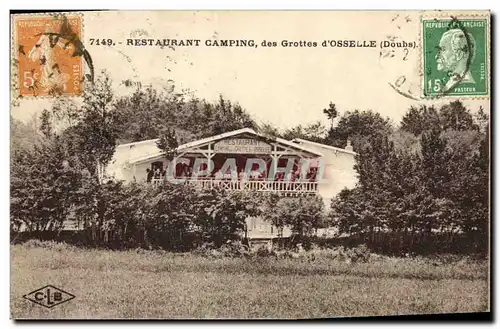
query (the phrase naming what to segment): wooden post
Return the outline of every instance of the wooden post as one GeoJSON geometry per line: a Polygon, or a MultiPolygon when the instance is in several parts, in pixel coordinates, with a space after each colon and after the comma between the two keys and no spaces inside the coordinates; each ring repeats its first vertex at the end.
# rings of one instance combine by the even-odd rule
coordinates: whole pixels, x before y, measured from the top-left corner
{"type": "MultiPolygon", "coordinates": [[[[178,157],[174,157],[171,161],[170,166],[171,164],[172,172],[172,178],[175,179],[176,177],[176,168],[177,162],[176,164],[178,157]]],[[[167,178],[166,176],[168,175],[165,175],[165,179],[167,178]]]]}
{"type": "Polygon", "coordinates": [[[213,169],[211,164],[211,160],[213,156],[212,151],[212,145],[210,142],[208,145],[208,151],[206,155],[208,162],[207,164],[209,173],[211,174],[212,170],[213,169]]]}
{"type": "MultiPolygon", "coordinates": [[[[279,157],[276,153],[277,152],[275,143],[274,145],[273,143],[272,153],[271,151],[272,165],[272,172],[274,176],[275,176],[277,168],[279,157]]],[[[273,177],[273,181],[274,179],[276,177],[273,177]]]]}

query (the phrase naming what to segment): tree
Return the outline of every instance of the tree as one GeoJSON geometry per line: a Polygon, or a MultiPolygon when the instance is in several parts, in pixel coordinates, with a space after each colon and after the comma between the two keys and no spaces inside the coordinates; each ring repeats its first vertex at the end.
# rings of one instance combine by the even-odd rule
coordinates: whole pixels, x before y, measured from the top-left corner
{"type": "Polygon", "coordinates": [[[317,195],[308,196],[306,195],[300,195],[297,199],[299,207],[298,210],[297,215],[291,223],[287,223],[291,226],[293,232],[300,234],[298,236],[309,235],[315,230],[319,228],[324,226],[324,203],[321,197],[317,195]]]}
{"type": "Polygon", "coordinates": [[[332,202],[329,219],[338,226],[341,233],[361,234],[369,241],[373,241],[374,234],[378,232],[397,234],[385,237],[372,246],[385,245],[386,250],[396,252],[404,250],[434,252],[485,252],[488,232],[488,206],[489,190],[484,186],[489,186],[489,144],[488,129],[479,129],[468,109],[455,101],[437,111],[431,108],[410,108],[404,117],[400,130],[387,136],[375,135],[357,151],[355,168],[359,178],[358,183],[354,189],[342,191],[332,202]],[[455,239],[464,233],[466,237],[459,245],[455,239]],[[403,248],[403,236],[407,237],[407,245],[403,248]]]}
{"type": "Polygon", "coordinates": [[[208,121],[212,124],[211,131],[210,135],[217,135],[225,132],[239,129],[247,127],[250,128],[255,128],[256,126],[255,122],[251,119],[250,115],[243,110],[239,104],[233,105],[229,100],[225,100],[222,95],[219,95],[219,101],[215,104],[214,109],[213,122],[208,121]]]}
{"type": "Polygon", "coordinates": [[[18,149],[13,151],[11,163],[11,224],[14,229],[19,229],[22,224],[29,231],[56,231],[60,230],[71,211],[80,178],[80,172],[75,158],[68,155],[68,151],[64,142],[60,137],[53,133],[48,124],[47,112],[44,112],[44,119],[42,123],[44,138],[36,143],[29,149],[18,149]]]}
{"type": "Polygon", "coordinates": [[[330,103],[328,109],[323,109],[323,112],[331,122],[331,129],[333,129],[333,126],[335,118],[338,116],[338,112],[336,108],[336,105],[331,102],[330,103]]]}
{"type": "Polygon", "coordinates": [[[439,110],[432,106],[430,107],[423,105],[417,108],[412,106],[409,110],[403,117],[401,123],[401,130],[412,133],[419,137],[422,133],[434,130],[444,131],[448,130],[459,131],[478,130],[479,126],[478,125],[485,121],[484,112],[480,110],[478,114],[478,123],[474,123],[474,118],[469,109],[466,108],[459,100],[441,106],[439,110]]]}
{"type": "Polygon", "coordinates": [[[256,131],[262,134],[271,138],[281,137],[282,139],[282,136],[278,128],[271,123],[267,122],[260,123],[257,127],[256,131]]]}
{"type": "Polygon", "coordinates": [[[164,152],[166,158],[170,161],[171,161],[175,158],[177,148],[179,145],[174,131],[168,128],[166,128],[164,134],[163,132],[157,143],[158,148],[164,152]]]}
{"type": "Polygon", "coordinates": [[[239,238],[239,234],[244,231],[246,218],[260,215],[259,207],[256,201],[259,198],[254,193],[234,191],[228,191],[220,189],[211,189],[202,191],[197,195],[196,206],[198,210],[198,214],[194,222],[198,232],[201,234],[203,241],[214,243],[215,247],[219,247],[229,240],[232,241],[239,238]]]}
{"type": "Polygon", "coordinates": [[[288,140],[292,140],[296,138],[299,138],[316,142],[323,143],[325,138],[326,133],[326,129],[320,121],[316,121],[305,126],[301,125],[298,125],[289,129],[285,130],[282,137],[288,140]]]}
{"type": "Polygon", "coordinates": [[[482,106],[481,105],[475,117],[475,121],[480,131],[486,131],[486,130],[489,126],[489,115],[487,114],[482,106]]]}
{"type": "Polygon", "coordinates": [[[114,153],[117,137],[117,132],[115,112],[113,110],[113,94],[111,90],[111,81],[107,73],[104,70],[101,75],[97,78],[94,84],[89,84],[84,94],[83,104],[80,108],[77,119],[73,121],[73,125],[69,127],[62,132],[62,137],[68,144],[74,156],[78,157],[83,168],[87,170],[93,178],[100,180],[102,178],[103,170],[111,159],[114,153]]]}
{"type": "Polygon", "coordinates": [[[281,206],[280,202],[284,199],[278,194],[276,193],[269,193],[264,196],[262,202],[263,200],[263,211],[264,219],[278,229],[279,234],[282,234],[285,223],[287,220],[284,218],[289,214],[285,207],[281,206]]]}
{"type": "Polygon", "coordinates": [[[137,88],[133,94],[120,98],[116,104],[116,112],[119,142],[127,142],[158,138],[168,129],[173,130],[178,139],[179,144],[186,143],[198,139],[215,135],[222,133],[243,128],[257,128],[257,125],[246,111],[238,104],[234,104],[220,96],[218,102],[212,103],[193,97],[187,98],[182,94],[160,91],[149,86],[142,88],[137,88]]]}
{"type": "Polygon", "coordinates": [[[286,197],[281,197],[276,195],[270,197],[266,203],[267,210],[263,213],[266,213],[267,217],[266,219],[279,229],[281,230],[286,226],[290,227],[293,233],[297,235],[300,239],[311,234],[316,229],[323,226],[324,222],[324,203],[320,196],[308,196],[286,197]]]}
{"type": "Polygon", "coordinates": [[[70,208],[84,223],[84,227],[93,227],[93,237],[102,238],[99,232],[106,228],[103,206],[105,192],[102,186],[104,179],[104,169],[111,159],[114,153],[117,135],[115,114],[113,110],[113,93],[111,89],[111,80],[104,70],[93,84],[87,84],[81,106],[76,106],[74,102],[62,101],[56,101],[51,111],[43,111],[41,118],[41,130],[45,135],[52,134],[64,145],[65,156],[60,158],[59,161],[71,159],[73,166],[80,174],[72,184],[77,189],[74,195],[75,200],[70,208]],[[62,122],[61,129],[53,129],[51,118],[56,118],[58,123],[62,122]]]}
{"type": "Polygon", "coordinates": [[[403,224],[398,219],[401,203],[405,194],[412,192],[413,187],[412,176],[408,176],[408,170],[413,169],[412,159],[403,151],[396,151],[394,144],[387,136],[376,136],[371,141],[371,143],[366,145],[357,152],[355,169],[358,173],[359,177],[359,182],[358,186],[360,195],[362,199],[361,205],[365,208],[360,211],[360,221],[365,224],[361,228],[363,232],[372,232],[390,227],[397,230],[401,229],[403,224]]]}
{"type": "Polygon", "coordinates": [[[34,117],[26,123],[16,119],[11,116],[10,119],[10,143],[11,153],[13,153],[17,150],[23,149],[28,150],[32,148],[34,144],[35,144],[39,141],[41,137],[37,121],[38,121],[38,117],[34,117]]]}
{"type": "Polygon", "coordinates": [[[441,119],[437,110],[433,106],[429,107],[424,105],[417,108],[417,107],[412,106],[403,117],[401,121],[401,130],[412,133],[417,136],[421,134],[425,131],[435,129],[441,129],[441,119]]]}
{"type": "Polygon", "coordinates": [[[164,129],[175,127],[176,123],[176,113],[181,113],[185,115],[185,118],[189,118],[191,107],[183,108],[184,101],[182,96],[174,95],[170,93],[159,91],[149,86],[137,88],[133,94],[122,97],[117,100],[115,111],[119,143],[124,143],[158,138],[164,129]]]}
{"type": "Polygon", "coordinates": [[[445,188],[450,179],[450,172],[447,165],[451,158],[451,155],[447,146],[447,139],[442,136],[438,130],[433,130],[427,133],[426,133],[421,136],[421,143],[422,165],[421,169],[423,177],[428,177],[426,187],[433,197],[441,197],[445,192],[445,188]]]}
{"type": "Polygon", "coordinates": [[[83,112],[80,106],[71,98],[56,98],[52,104],[51,113],[55,120],[54,124],[56,125],[55,129],[59,131],[59,130],[63,130],[69,127],[75,126],[78,122],[82,120],[82,116],[83,112]]]}
{"type": "Polygon", "coordinates": [[[328,216],[330,225],[339,229],[339,232],[351,234],[362,232],[366,226],[362,212],[368,210],[369,205],[367,205],[359,188],[349,189],[344,188],[337,196],[331,200],[330,209],[328,216]]]}
{"type": "Polygon", "coordinates": [[[144,242],[146,246],[157,245],[172,250],[182,250],[188,247],[189,243],[187,236],[190,232],[194,231],[198,210],[196,201],[197,199],[197,194],[190,186],[173,184],[167,183],[147,188],[141,207],[144,219],[142,224],[144,235],[144,242]]]}
{"type": "Polygon", "coordinates": [[[442,120],[442,130],[454,130],[458,131],[473,130],[477,130],[478,126],[474,122],[473,117],[469,109],[465,107],[461,101],[457,100],[448,104],[443,105],[440,110],[440,116],[442,120]]]}
{"type": "Polygon", "coordinates": [[[491,163],[490,156],[490,126],[487,124],[483,138],[480,145],[479,152],[475,157],[475,166],[478,170],[478,177],[471,186],[470,194],[478,199],[472,200],[466,200],[464,204],[476,204],[477,213],[473,214],[474,208],[472,208],[469,212],[471,223],[470,227],[474,228],[479,232],[481,241],[483,241],[487,245],[486,241],[488,240],[490,228],[489,222],[491,207],[491,186],[490,167],[491,163]]]}
{"type": "Polygon", "coordinates": [[[342,115],[337,126],[330,129],[326,142],[334,146],[343,148],[347,145],[347,140],[351,140],[355,151],[360,148],[372,138],[376,136],[388,136],[392,130],[389,120],[384,118],[378,113],[370,110],[364,111],[354,110],[356,111],[349,111],[342,115]]]}

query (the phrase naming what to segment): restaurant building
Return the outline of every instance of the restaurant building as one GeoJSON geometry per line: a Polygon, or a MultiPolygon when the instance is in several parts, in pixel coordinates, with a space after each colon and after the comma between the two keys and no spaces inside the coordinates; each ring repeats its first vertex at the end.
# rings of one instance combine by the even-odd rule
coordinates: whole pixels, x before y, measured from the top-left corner
{"type": "MultiPolygon", "coordinates": [[[[171,160],[167,159],[164,152],[157,147],[158,139],[148,140],[118,145],[112,160],[105,170],[106,177],[131,182],[142,182],[152,184],[161,184],[167,181],[192,185],[196,187],[205,188],[219,187],[230,190],[250,190],[265,193],[273,192],[292,197],[297,195],[312,194],[321,195],[328,209],[330,200],[344,188],[353,188],[357,180],[354,169],[355,153],[350,144],[344,149],[300,139],[289,140],[263,135],[249,128],[244,128],[180,145],[171,160]]],[[[257,217],[247,220],[247,233],[249,237],[273,237],[278,231],[257,217]]]]}

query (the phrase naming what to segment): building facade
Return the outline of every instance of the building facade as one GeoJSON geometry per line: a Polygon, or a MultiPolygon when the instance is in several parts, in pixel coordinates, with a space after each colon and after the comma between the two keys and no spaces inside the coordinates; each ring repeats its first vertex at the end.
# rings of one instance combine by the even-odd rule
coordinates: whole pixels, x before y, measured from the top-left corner
{"type": "MultiPolygon", "coordinates": [[[[356,154],[349,145],[344,149],[300,139],[290,141],[279,138],[262,135],[249,128],[245,128],[183,144],[177,147],[175,155],[168,158],[157,146],[158,139],[142,141],[118,145],[111,161],[104,173],[109,178],[131,182],[143,182],[149,184],[161,184],[166,181],[187,184],[202,188],[220,187],[230,190],[247,190],[278,193],[291,197],[306,194],[320,195],[328,208],[331,199],[344,188],[353,188],[357,180],[354,166],[356,154]]],[[[249,218],[247,222],[247,235],[251,238],[267,238],[277,236],[278,230],[259,218],[249,218]]],[[[290,232],[285,230],[281,233],[285,236],[290,232]]]]}

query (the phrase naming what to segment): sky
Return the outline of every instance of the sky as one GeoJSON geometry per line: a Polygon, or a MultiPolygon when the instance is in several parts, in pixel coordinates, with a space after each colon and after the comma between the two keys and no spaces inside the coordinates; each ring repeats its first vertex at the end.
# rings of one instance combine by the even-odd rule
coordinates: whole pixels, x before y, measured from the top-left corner
{"type": "MultiPolygon", "coordinates": [[[[125,11],[121,12],[86,12],[83,17],[83,40],[93,59],[96,74],[105,69],[114,81],[113,87],[117,96],[132,92],[120,82],[130,79],[158,87],[174,82],[176,90],[188,89],[200,98],[215,100],[221,95],[244,108],[259,122],[269,122],[283,129],[300,124],[305,124],[318,120],[329,124],[322,111],[332,101],[341,113],[350,110],[373,110],[397,123],[410,106],[441,104],[449,102],[451,98],[435,100],[414,100],[397,93],[389,84],[404,80],[403,87],[419,94],[421,77],[420,26],[421,12],[277,12],[199,12],[125,11]],[[127,46],[127,39],[200,39],[200,47],[185,47],[127,46]],[[205,40],[254,40],[258,47],[205,47],[205,40]],[[353,40],[360,43],[374,41],[377,47],[321,47],[323,40],[353,40]],[[392,40],[415,43],[416,47],[381,49],[381,41],[392,40]],[[317,42],[317,47],[282,47],[282,40],[301,42],[317,42]],[[90,39],[112,39],[116,46],[90,45],[90,39]],[[277,42],[277,47],[262,47],[264,41],[277,42]]],[[[25,121],[45,108],[50,108],[53,98],[26,98],[10,109],[12,116],[25,121]]],[[[489,112],[489,99],[464,99],[465,103],[474,110],[482,106],[489,112]]]]}

